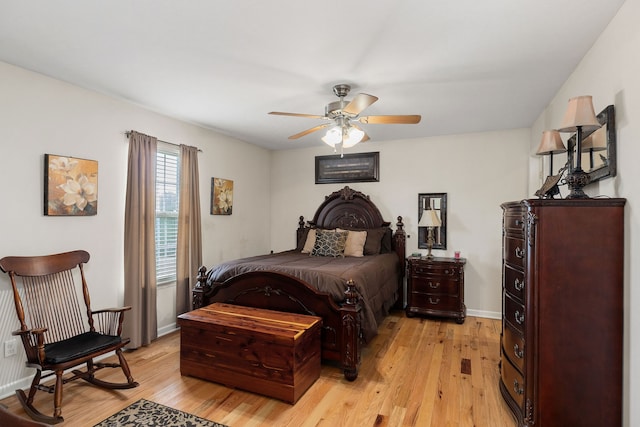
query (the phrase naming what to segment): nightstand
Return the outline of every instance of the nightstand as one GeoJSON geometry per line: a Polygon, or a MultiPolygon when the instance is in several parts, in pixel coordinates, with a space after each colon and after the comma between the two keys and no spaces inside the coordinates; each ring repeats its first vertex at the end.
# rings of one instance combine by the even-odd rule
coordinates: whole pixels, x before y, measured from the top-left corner
{"type": "Polygon", "coordinates": [[[407,284],[407,297],[406,316],[411,317],[417,314],[442,317],[455,319],[457,323],[462,324],[466,316],[466,307],[464,303],[464,266],[466,262],[466,258],[451,258],[435,257],[431,258],[410,256],[407,260],[408,269],[407,284]]]}

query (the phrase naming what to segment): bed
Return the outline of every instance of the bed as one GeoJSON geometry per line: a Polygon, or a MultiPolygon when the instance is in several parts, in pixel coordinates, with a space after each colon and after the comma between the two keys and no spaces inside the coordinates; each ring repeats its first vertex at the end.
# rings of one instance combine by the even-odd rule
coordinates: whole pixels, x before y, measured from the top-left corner
{"type": "Polygon", "coordinates": [[[390,228],[390,222],[384,221],[378,208],[366,195],[347,186],[327,196],[318,208],[312,220],[305,222],[301,215],[296,232],[296,248],[288,251],[230,261],[210,268],[201,267],[193,291],[193,309],[219,302],[319,316],[323,319],[322,340],[322,359],[339,362],[346,378],[351,381],[357,379],[362,345],[376,335],[378,325],[391,308],[401,308],[404,299],[403,282],[405,267],[405,235],[402,217],[398,217],[395,232],[390,228]],[[310,256],[324,253],[308,238],[315,233],[318,244],[325,236],[361,236],[364,229],[367,239],[363,248],[364,256],[310,256]],[[313,253],[301,253],[305,248],[313,253]],[[336,233],[330,235],[328,229],[336,233]]]}

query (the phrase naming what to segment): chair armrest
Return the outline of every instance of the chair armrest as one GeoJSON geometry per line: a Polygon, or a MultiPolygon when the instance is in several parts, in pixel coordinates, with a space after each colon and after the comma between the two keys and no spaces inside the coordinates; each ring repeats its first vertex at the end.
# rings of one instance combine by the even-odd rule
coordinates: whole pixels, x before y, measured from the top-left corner
{"type": "Polygon", "coordinates": [[[28,362],[31,363],[41,365],[45,359],[44,342],[44,333],[49,329],[45,328],[36,328],[34,329],[12,331],[12,335],[16,336],[20,336],[23,346],[25,350],[28,362]]]}
{"type": "Polygon", "coordinates": [[[93,311],[91,313],[91,324],[92,330],[108,335],[116,336],[120,336],[122,328],[122,324],[124,319],[124,312],[131,310],[131,306],[125,306],[127,307],[115,308],[111,308],[93,311]]]}

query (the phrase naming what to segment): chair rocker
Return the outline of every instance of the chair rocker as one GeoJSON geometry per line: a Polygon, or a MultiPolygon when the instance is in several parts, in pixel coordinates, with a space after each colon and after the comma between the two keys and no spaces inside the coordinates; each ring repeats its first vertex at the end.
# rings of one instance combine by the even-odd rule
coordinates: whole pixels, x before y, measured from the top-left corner
{"type": "Polygon", "coordinates": [[[64,383],[80,378],[97,386],[113,389],[128,389],[139,385],[133,379],[121,349],[131,341],[120,337],[124,314],[130,307],[92,311],[90,307],[90,297],[82,266],[89,261],[90,255],[85,251],[80,250],[53,255],[24,257],[7,257],[0,259],[0,269],[9,275],[11,281],[16,311],[21,328],[13,333],[21,338],[27,357],[26,366],[37,369],[28,394],[21,389],[15,391],[24,409],[33,419],[50,424],[54,424],[64,421],[61,409],[64,383]],[[33,402],[37,390],[43,390],[54,394],[54,407],[53,416],[44,415],[34,407],[33,402]],[[96,379],[95,372],[105,367],[120,367],[127,380],[123,383],[113,383],[96,379]],[[118,355],[119,364],[94,362],[94,358],[113,351],[118,355]],[[74,278],[82,281],[82,292],[85,308],[81,309],[79,294],[74,278]],[[55,386],[40,385],[41,379],[55,375],[55,386]],[[86,363],[86,370],[71,369],[86,363]],[[72,376],[63,376],[70,368],[72,376]]]}

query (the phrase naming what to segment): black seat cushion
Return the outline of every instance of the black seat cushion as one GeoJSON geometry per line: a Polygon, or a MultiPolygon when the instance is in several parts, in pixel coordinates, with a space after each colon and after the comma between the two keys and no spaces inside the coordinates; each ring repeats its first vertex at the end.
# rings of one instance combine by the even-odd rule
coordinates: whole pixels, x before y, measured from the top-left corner
{"type": "Polygon", "coordinates": [[[80,358],[96,351],[108,348],[121,342],[121,337],[101,334],[97,332],[87,332],[80,335],[64,340],[45,345],[45,362],[49,364],[57,364],[80,358]]]}

